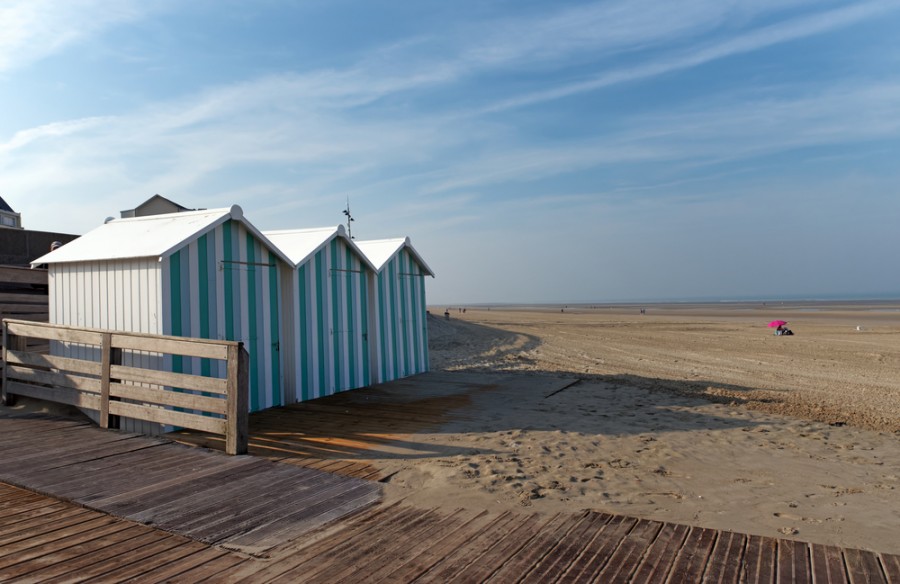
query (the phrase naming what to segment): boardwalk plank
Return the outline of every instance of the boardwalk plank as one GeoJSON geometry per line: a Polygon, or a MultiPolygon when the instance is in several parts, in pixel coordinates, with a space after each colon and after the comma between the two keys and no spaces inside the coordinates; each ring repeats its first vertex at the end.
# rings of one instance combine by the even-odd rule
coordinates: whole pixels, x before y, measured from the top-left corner
{"type": "Polygon", "coordinates": [[[799,584],[811,583],[811,572],[809,560],[809,550],[807,544],[790,540],[778,540],[777,568],[778,582],[793,582],[799,584]]]}
{"type": "Polygon", "coordinates": [[[664,524],[657,535],[656,539],[651,543],[634,573],[633,581],[645,583],[660,583],[665,582],[675,558],[685,541],[691,529],[686,525],[664,524]]]}
{"type": "Polygon", "coordinates": [[[880,554],[880,559],[887,581],[891,584],[900,584],[900,555],[886,554],[880,554]]]}
{"type": "Polygon", "coordinates": [[[489,517],[487,511],[482,511],[455,528],[447,530],[443,537],[435,534],[431,545],[420,547],[417,554],[404,564],[396,566],[394,570],[385,574],[380,578],[371,579],[369,584],[376,584],[380,582],[411,582],[429,570],[441,560],[460,548],[479,532],[490,528],[507,515],[502,514],[489,521],[489,517]]]}
{"type": "Polygon", "coordinates": [[[445,582],[463,570],[469,564],[479,561],[482,554],[501,539],[505,535],[520,527],[523,521],[522,517],[508,513],[503,515],[479,532],[473,535],[469,541],[447,555],[413,581],[418,582],[431,582],[438,583],[445,582]]]}
{"type": "Polygon", "coordinates": [[[464,523],[463,519],[465,512],[461,510],[457,510],[449,514],[441,516],[435,516],[432,521],[423,524],[423,529],[408,537],[404,534],[380,547],[377,555],[360,563],[350,563],[341,571],[328,574],[324,573],[309,581],[311,584],[315,582],[345,581],[364,581],[371,583],[376,581],[395,568],[406,564],[420,550],[423,543],[432,542],[442,531],[451,530],[464,523]]]}
{"type": "Polygon", "coordinates": [[[709,529],[692,527],[682,547],[676,557],[670,575],[670,580],[676,582],[700,582],[704,573],[706,564],[718,536],[718,532],[709,529]]]}
{"type": "Polygon", "coordinates": [[[526,557],[532,547],[531,543],[537,535],[557,530],[570,518],[557,514],[548,519],[539,518],[532,516],[521,522],[516,528],[479,556],[477,560],[466,566],[447,582],[483,582],[499,570],[503,569],[514,556],[524,549],[526,557]]]}
{"type": "Polygon", "coordinates": [[[588,544],[584,551],[573,563],[560,580],[560,582],[574,583],[591,582],[596,574],[603,570],[609,559],[618,547],[621,541],[637,523],[637,519],[615,516],[598,530],[594,537],[588,544]]]}
{"type": "Polygon", "coordinates": [[[108,537],[98,542],[97,546],[91,547],[83,554],[70,558],[61,557],[59,562],[52,563],[46,567],[30,573],[20,579],[23,584],[27,582],[40,583],[56,580],[64,582],[72,581],[85,568],[136,550],[145,545],[166,538],[168,534],[139,526],[135,526],[134,531],[127,532],[120,532],[117,537],[108,537]]]}
{"type": "Polygon", "coordinates": [[[609,522],[611,516],[602,513],[588,512],[585,517],[585,521],[560,541],[556,547],[550,551],[541,563],[527,575],[528,580],[546,582],[554,582],[562,576],[572,563],[584,550],[587,544],[593,537],[596,532],[609,522]]]}
{"type": "Polygon", "coordinates": [[[487,581],[494,582],[506,582],[519,580],[526,577],[531,578],[530,574],[556,547],[563,540],[583,523],[589,523],[586,514],[578,515],[562,516],[559,523],[555,525],[549,523],[516,552],[493,573],[487,581]]]}
{"type": "Polygon", "coordinates": [[[810,556],[812,579],[815,584],[820,584],[825,583],[832,584],[844,584],[848,582],[843,556],[840,548],[832,546],[828,546],[816,544],[810,544],[810,556]]]}
{"type": "Polygon", "coordinates": [[[80,555],[96,540],[110,536],[133,528],[134,526],[121,522],[112,522],[56,541],[52,547],[46,545],[35,547],[19,552],[11,560],[15,563],[0,563],[0,581],[9,581],[66,559],[80,555]]]}
{"type": "Polygon", "coordinates": [[[704,583],[717,584],[736,583],[740,581],[741,573],[741,564],[747,539],[745,535],[731,532],[721,532],[718,538],[709,558],[703,580],[704,583]]]}
{"type": "Polygon", "coordinates": [[[398,525],[393,529],[374,534],[369,538],[354,538],[351,545],[342,546],[340,552],[334,551],[323,554],[321,558],[315,558],[301,566],[272,579],[273,583],[279,582],[294,583],[301,577],[306,582],[330,582],[335,575],[341,573],[346,566],[356,563],[373,554],[382,547],[398,541],[414,541],[418,534],[426,530],[440,514],[430,510],[416,510],[411,513],[410,520],[398,525]]]}
{"type": "Polygon", "coordinates": [[[629,581],[632,574],[636,569],[645,552],[656,538],[662,525],[658,522],[640,519],[635,525],[630,532],[621,539],[618,546],[603,569],[594,578],[595,582],[623,583],[629,581]]]}
{"type": "Polygon", "coordinates": [[[742,581],[751,584],[773,584],[775,580],[775,559],[777,552],[777,540],[772,538],[750,535],[747,540],[742,568],[742,581]]]}
{"type": "Polygon", "coordinates": [[[843,552],[850,582],[853,584],[879,584],[887,582],[877,555],[871,552],[861,550],[847,549],[843,552]]]}

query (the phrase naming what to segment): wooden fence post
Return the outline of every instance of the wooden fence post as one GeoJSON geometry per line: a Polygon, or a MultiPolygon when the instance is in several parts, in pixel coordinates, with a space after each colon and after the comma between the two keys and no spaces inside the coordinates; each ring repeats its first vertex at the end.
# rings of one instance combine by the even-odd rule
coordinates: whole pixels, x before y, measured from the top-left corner
{"type": "Polygon", "coordinates": [[[248,449],[249,417],[249,355],[241,342],[228,347],[227,366],[227,396],[226,453],[231,455],[246,454],[248,449]]]}
{"type": "Polygon", "coordinates": [[[111,334],[107,332],[102,334],[102,339],[100,348],[101,352],[100,398],[99,426],[105,429],[109,428],[109,409],[110,387],[111,351],[111,334]]]}
{"type": "Polygon", "coordinates": [[[3,367],[2,379],[0,379],[0,400],[2,404],[9,407],[15,405],[16,401],[16,395],[8,393],[7,388],[8,367],[9,367],[7,351],[11,350],[18,351],[24,351],[27,345],[26,338],[16,335],[9,334],[8,329],[8,323],[4,320],[2,323],[2,335],[3,351],[2,355],[3,367]]]}

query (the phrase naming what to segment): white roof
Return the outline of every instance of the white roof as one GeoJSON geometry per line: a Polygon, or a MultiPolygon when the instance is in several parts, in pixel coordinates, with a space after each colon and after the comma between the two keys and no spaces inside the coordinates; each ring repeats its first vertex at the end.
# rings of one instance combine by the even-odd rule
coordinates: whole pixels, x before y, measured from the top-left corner
{"type": "Polygon", "coordinates": [[[399,238],[362,241],[355,241],[356,244],[368,258],[375,267],[376,272],[380,272],[389,261],[405,247],[410,253],[419,265],[426,275],[434,277],[434,273],[412,245],[409,238],[399,238]]]}
{"type": "Polygon", "coordinates": [[[367,257],[346,234],[343,224],[329,227],[302,229],[267,231],[263,234],[271,241],[288,257],[295,268],[305,263],[336,237],[343,238],[348,245],[371,270],[376,271],[374,267],[367,257]]]}
{"type": "Polygon", "coordinates": [[[163,258],[177,251],[185,245],[229,220],[239,221],[285,262],[289,263],[289,259],[243,217],[243,211],[238,205],[226,208],[112,220],[59,248],[33,261],[31,265],[155,257],[163,258]]]}

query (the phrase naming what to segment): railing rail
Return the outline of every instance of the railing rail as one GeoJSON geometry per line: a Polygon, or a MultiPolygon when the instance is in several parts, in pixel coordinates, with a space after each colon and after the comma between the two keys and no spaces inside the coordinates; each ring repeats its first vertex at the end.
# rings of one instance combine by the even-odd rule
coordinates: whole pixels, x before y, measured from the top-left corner
{"type": "Polygon", "coordinates": [[[248,430],[248,353],[239,342],[164,336],[73,327],[20,320],[3,319],[2,400],[8,404],[16,394],[98,411],[100,427],[118,428],[119,416],[225,435],[228,454],[246,454],[248,430]],[[125,351],[224,361],[225,378],[220,378],[146,368],[122,362],[125,351]],[[42,354],[26,351],[27,339],[36,339],[91,347],[90,358],[42,354]]]}

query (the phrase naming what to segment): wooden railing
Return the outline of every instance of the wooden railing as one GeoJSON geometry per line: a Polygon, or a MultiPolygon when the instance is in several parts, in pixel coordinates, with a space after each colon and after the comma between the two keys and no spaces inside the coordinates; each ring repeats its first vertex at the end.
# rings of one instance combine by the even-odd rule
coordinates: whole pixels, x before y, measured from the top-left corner
{"type": "Polygon", "coordinates": [[[240,342],[185,338],[72,327],[19,320],[5,319],[3,323],[3,345],[2,400],[8,404],[15,394],[66,404],[99,412],[99,425],[104,428],[117,428],[122,417],[226,435],[226,451],[230,454],[246,454],[248,431],[248,354],[240,342]],[[153,355],[158,363],[180,358],[224,361],[225,378],[217,378],[123,364],[123,354],[153,355]],[[81,351],[53,351],[70,354],[66,356],[41,354],[26,350],[27,340],[37,338],[49,341],[59,347],[79,347],[81,351]],[[88,358],[75,356],[87,353],[88,358]]]}

